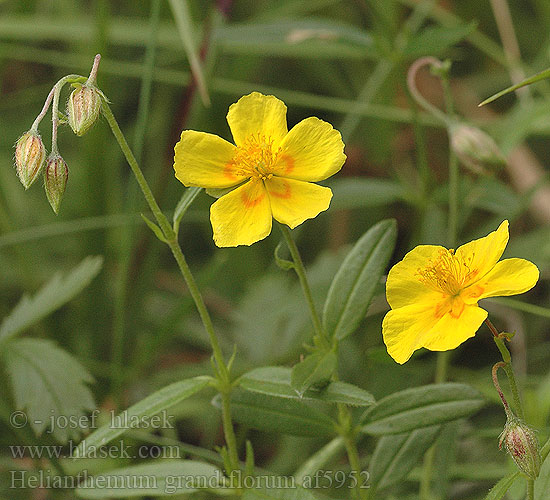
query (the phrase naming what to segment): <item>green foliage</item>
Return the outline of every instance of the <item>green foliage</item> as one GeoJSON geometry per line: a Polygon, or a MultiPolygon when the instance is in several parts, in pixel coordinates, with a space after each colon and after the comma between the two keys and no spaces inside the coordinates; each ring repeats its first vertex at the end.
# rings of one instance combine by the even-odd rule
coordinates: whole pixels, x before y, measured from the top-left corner
{"type": "Polygon", "coordinates": [[[395,221],[382,221],[370,229],[360,238],[346,258],[335,277],[329,290],[323,311],[323,324],[329,335],[342,339],[353,333],[365,315],[375,292],[378,283],[385,269],[392,254],[397,234],[395,221]]]}
{"type": "Polygon", "coordinates": [[[148,495],[159,497],[187,494],[206,489],[204,485],[215,489],[223,475],[219,469],[207,463],[189,460],[166,460],[158,462],[127,467],[109,471],[88,478],[74,491],[79,498],[89,499],[122,498],[142,497],[148,495]]]}
{"type": "Polygon", "coordinates": [[[28,328],[36,322],[42,319],[69,301],[84,289],[99,272],[103,261],[102,257],[88,257],[82,261],[80,265],[64,276],[60,274],[56,275],[32,297],[24,296],[10,314],[5,318],[0,326],[0,344],[28,328]]]}
{"type": "Polygon", "coordinates": [[[370,463],[370,487],[374,489],[382,489],[398,483],[404,479],[436,439],[442,426],[432,426],[414,430],[410,433],[386,435],[381,437],[378,441],[370,463]]]}
{"type": "Polygon", "coordinates": [[[309,355],[299,363],[294,366],[291,373],[291,384],[300,397],[304,392],[311,388],[322,388],[328,384],[332,375],[337,367],[337,357],[334,351],[330,351],[326,353],[317,352],[309,355]]]}
{"type": "Polygon", "coordinates": [[[13,390],[16,407],[25,411],[28,423],[36,433],[40,434],[46,429],[59,441],[64,443],[71,439],[78,439],[82,431],[78,425],[79,419],[86,411],[95,409],[95,403],[91,392],[86,385],[92,383],[93,379],[84,367],[69,354],[49,340],[26,338],[11,340],[4,345],[1,353],[13,390]]]}
{"type": "Polygon", "coordinates": [[[153,417],[162,411],[170,408],[204,388],[210,383],[211,379],[205,376],[200,376],[195,378],[174,383],[146,397],[114,418],[113,421],[101,427],[95,431],[83,441],[79,447],[73,454],[74,459],[86,454],[86,449],[91,450],[108,443],[129,430],[138,427],[140,422],[149,417],[153,417]]]}
{"type": "MultiPolygon", "coordinates": [[[[320,437],[333,437],[335,433],[334,422],[329,416],[310,404],[306,401],[275,397],[261,393],[236,390],[232,393],[231,402],[232,414],[235,421],[246,425],[252,428],[268,432],[275,432],[299,436],[320,437]]],[[[219,398],[215,398],[213,404],[218,407],[220,406],[219,398]]]]}
{"type": "Polygon", "coordinates": [[[444,383],[413,388],[397,392],[380,400],[366,411],[362,418],[362,432],[375,435],[398,434],[455,420],[471,415],[483,407],[485,402],[481,394],[471,386],[455,383],[444,383]]]}
{"type": "Polygon", "coordinates": [[[281,398],[286,398],[300,400],[320,400],[329,403],[340,403],[352,406],[369,406],[375,403],[373,396],[365,390],[348,383],[338,381],[336,382],[331,382],[320,389],[310,388],[301,394],[297,392],[291,383],[291,369],[283,367],[262,367],[251,371],[242,376],[239,380],[239,386],[249,391],[281,398]]]}

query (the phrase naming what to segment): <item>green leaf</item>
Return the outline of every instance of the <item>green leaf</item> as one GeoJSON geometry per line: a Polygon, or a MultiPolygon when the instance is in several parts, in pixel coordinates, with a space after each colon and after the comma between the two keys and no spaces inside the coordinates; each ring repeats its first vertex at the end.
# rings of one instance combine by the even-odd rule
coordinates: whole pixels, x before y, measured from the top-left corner
{"type": "Polygon", "coordinates": [[[286,367],[262,367],[253,370],[242,376],[240,380],[240,387],[252,392],[283,398],[300,400],[320,400],[329,403],[341,403],[353,406],[369,406],[375,403],[374,397],[366,391],[354,385],[343,382],[332,382],[321,390],[309,389],[300,397],[291,384],[291,369],[286,367]]]}
{"type": "Polygon", "coordinates": [[[331,186],[333,193],[333,200],[331,203],[331,210],[342,209],[349,209],[379,206],[383,206],[400,201],[406,200],[410,198],[405,188],[400,184],[394,181],[385,179],[367,178],[343,178],[332,181],[331,186]]]}
{"type": "Polygon", "coordinates": [[[497,93],[485,100],[479,104],[480,107],[494,101],[502,96],[512,92],[518,89],[536,82],[546,79],[550,78],[550,68],[539,73],[501,91],[497,93]]]}
{"type": "Polygon", "coordinates": [[[102,257],[87,257],[76,267],[65,275],[57,274],[32,297],[24,296],[8,316],[4,318],[0,328],[0,343],[21,332],[48,315],[69,301],[85,288],[99,272],[103,261],[102,257]]]}
{"type": "Polygon", "coordinates": [[[419,460],[436,439],[442,426],[432,426],[414,430],[409,433],[383,436],[378,441],[369,466],[370,476],[370,487],[382,489],[398,482],[405,478],[419,460]]]}
{"type": "Polygon", "coordinates": [[[330,441],[306,460],[295,473],[294,476],[298,484],[302,485],[304,481],[306,481],[313,476],[328,463],[334,461],[345,449],[344,439],[340,436],[330,441]]]}
{"type": "Polygon", "coordinates": [[[455,420],[469,416],[483,407],[485,403],[482,395],[472,387],[464,384],[454,383],[428,385],[397,392],[380,400],[377,404],[366,411],[362,419],[362,432],[375,435],[398,434],[455,420]]]}
{"type": "Polygon", "coordinates": [[[223,474],[218,468],[203,462],[187,460],[165,460],[147,464],[131,466],[106,472],[89,477],[74,491],[79,498],[90,499],[121,498],[151,496],[166,496],[191,493],[205,489],[214,489],[221,486],[220,482],[223,478],[223,474]]]}
{"type": "MultiPolygon", "coordinates": [[[[252,428],[268,432],[276,432],[300,436],[323,437],[333,437],[335,433],[335,424],[329,416],[317,409],[309,405],[304,401],[300,401],[265,395],[260,393],[248,392],[236,389],[232,394],[231,401],[232,418],[237,422],[248,426],[252,428]]],[[[213,401],[214,406],[221,407],[219,395],[213,401]]]]}
{"type": "MultiPolygon", "coordinates": [[[[296,485],[294,485],[288,480],[289,488],[270,488],[246,489],[242,497],[242,500],[317,500],[318,497],[314,496],[311,492],[306,489],[296,485]]],[[[280,479],[283,484],[287,478],[283,475],[280,479]]],[[[273,481],[277,481],[278,477],[274,476],[273,481]]]]}
{"type": "Polygon", "coordinates": [[[371,36],[363,30],[352,25],[330,20],[306,18],[308,19],[289,20],[281,19],[264,23],[232,24],[221,27],[213,34],[222,52],[237,54],[255,54],[267,56],[279,56],[301,58],[323,58],[354,59],[379,58],[380,54],[371,36]]]}
{"type": "Polygon", "coordinates": [[[485,500],[499,500],[503,498],[508,490],[513,484],[520,476],[520,471],[508,475],[503,478],[490,490],[488,494],[485,498],[485,500]]]}
{"type": "Polygon", "coordinates": [[[140,214],[141,218],[152,231],[159,240],[166,243],[168,241],[167,240],[162,230],[158,225],[153,222],[142,213],[140,214]]]}
{"type": "Polygon", "coordinates": [[[190,207],[193,202],[197,197],[203,189],[199,187],[188,187],[184,192],[182,196],[175,209],[173,217],[173,226],[176,233],[177,233],[182,219],[185,214],[190,207]]]}
{"type": "Polygon", "coordinates": [[[194,35],[194,27],[189,10],[189,6],[187,0],[169,0],[175,23],[188,59],[190,67],[197,85],[202,102],[206,106],[210,106],[210,99],[206,85],[204,75],[202,64],[195,46],[194,35]]]}
{"type": "Polygon", "coordinates": [[[282,240],[276,247],[274,251],[274,256],[276,265],[282,270],[287,271],[295,268],[294,262],[287,259],[282,258],[280,255],[283,247],[286,247],[285,243],[282,240]]]}
{"type": "Polygon", "coordinates": [[[317,388],[321,389],[328,384],[332,375],[337,367],[337,355],[332,351],[325,353],[314,353],[308,356],[302,361],[294,366],[291,372],[291,385],[301,397],[307,389],[313,388],[317,388]]]}
{"type": "Polygon", "coordinates": [[[464,39],[474,31],[478,25],[476,21],[469,23],[452,27],[446,26],[435,26],[426,28],[415,36],[411,38],[404,52],[406,56],[416,58],[427,55],[436,56],[442,54],[448,49],[464,39]]]}
{"type": "MultiPolygon", "coordinates": [[[[535,500],[547,500],[550,489],[550,459],[543,460],[539,475],[535,482],[535,493],[534,491],[535,500]]],[[[545,454],[541,454],[543,458],[545,454]]]]}
{"type": "Polygon", "coordinates": [[[25,338],[23,339],[14,339],[6,343],[2,352],[3,358],[13,389],[16,407],[26,411],[27,422],[39,436],[46,428],[51,427],[50,431],[57,440],[64,443],[72,438],[79,439],[82,429],[63,424],[58,418],[75,420],[87,411],[95,408],[93,396],[86,384],[93,382],[93,378],[79,362],[74,359],[71,355],[48,340],[25,338]],[[53,417],[54,425],[50,426],[53,417]]]}
{"type": "Polygon", "coordinates": [[[84,441],[78,447],[73,454],[73,458],[81,458],[86,455],[86,450],[95,451],[99,447],[108,443],[132,428],[138,427],[139,422],[144,418],[152,417],[162,411],[166,410],[199,391],[208,385],[211,379],[205,376],[199,376],[194,378],[177,382],[167,386],[148,396],[120,414],[107,424],[101,427],[94,432],[84,441]]]}
{"type": "Polygon", "coordinates": [[[372,227],[359,239],[342,264],[332,283],[327,296],[323,312],[323,324],[329,336],[342,339],[354,332],[365,315],[375,292],[376,288],[393,252],[397,235],[396,224],[394,220],[385,220],[372,227]]]}

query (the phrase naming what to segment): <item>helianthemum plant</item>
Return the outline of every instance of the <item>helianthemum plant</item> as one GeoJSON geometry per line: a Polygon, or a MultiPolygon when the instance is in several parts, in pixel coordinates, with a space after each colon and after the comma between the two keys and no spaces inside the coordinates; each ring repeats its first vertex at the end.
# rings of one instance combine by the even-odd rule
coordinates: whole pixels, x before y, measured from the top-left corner
{"type": "Polygon", "coordinates": [[[508,221],[503,221],[497,230],[484,237],[460,246],[456,251],[433,245],[420,245],[415,248],[389,271],[385,294],[392,310],[385,316],[383,323],[383,336],[389,355],[399,363],[405,363],[414,351],[422,347],[435,351],[444,351],[453,349],[474,335],[487,316],[487,312],[477,305],[482,298],[520,294],[532,288],[540,276],[536,266],[527,260],[516,258],[499,261],[509,240],[508,221]]]}
{"type": "Polygon", "coordinates": [[[317,215],[329,207],[332,190],[312,183],[328,178],[340,170],[346,158],[340,133],[328,123],[315,117],[305,119],[287,131],[286,105],[275,97],[254,92],[230,106],[227,118],[234,140],[234,145],[215,135],[185,129],[175,148],[174,168],[178,179],[186,186],[196,186],[214,189],[231,189],[212,205],[210,213],[215,243],[221,247],[250,245],[266,237],[271,232],[272,218],[292,228],[317,215]]]}

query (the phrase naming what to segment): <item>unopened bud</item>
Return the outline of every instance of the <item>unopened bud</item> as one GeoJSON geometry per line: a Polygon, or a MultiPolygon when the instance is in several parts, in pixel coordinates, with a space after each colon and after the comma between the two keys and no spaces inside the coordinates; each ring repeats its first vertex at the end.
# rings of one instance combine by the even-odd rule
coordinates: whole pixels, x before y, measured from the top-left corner
{"type": "Polygon", "coordinates": [[[502,153],[493,139],[487,134],[481,130],[475,127],[463,124],[450,125],[449,131],[451,139],[451,146],[453,150],[464,165],[476,173],[488,173],[500,168],[505,165],[506,161],[502,153]]]}
{"type": "Polygon", "coordinates": [[[85,134],[93,125],[96,121],[99,115],[101,106],[101,95],[97,88],[86,84],[74,89],[69,98],[67,105],[67,112],[69,124],[76,135],[81,136],[85,134]]]}
{"type": "Polygon", "coordinates": [[[511,456],[519,469],[532,480],[536,479],[539,474],[541,463],[540,453],[537,439],[535,433],[524,423],[515,416],[510,416],[500,437],[499,447],[502,447],[503,442],[507,451],[511,456]]]}
{"type": "Polygon", "coordinates": [[[56,214],[58,213],[60,204],[65,190],[68,178],[68,168],[66,163],[61,156],[57,155],[50,156],[47,163],[44,175],[45,189],[47,198],[53,210],[56,214]]]}
{"type": "Polygon", "coordinates": [[[15,151],[15,160],[17,173],[19,178],[25,189],[28,189],[32,183],[36,180],[42,169],[45,162],[46,152],[44,145],[38,132],[31,129],[20,137],[16,144],[15,151]]]}

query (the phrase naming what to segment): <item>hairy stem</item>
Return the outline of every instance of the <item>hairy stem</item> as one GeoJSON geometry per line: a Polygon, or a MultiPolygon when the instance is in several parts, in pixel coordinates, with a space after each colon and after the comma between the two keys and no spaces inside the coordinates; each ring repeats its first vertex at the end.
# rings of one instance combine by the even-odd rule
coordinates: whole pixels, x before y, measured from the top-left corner
{"type": "Polygon", "coordinates": [[[216,374],[218,381],[218,388],[222,397],[222,417],[226,442],[232,466],[235,471],[239,468],[238,455],[230,408],[230,395],[232,388],[229,370],[224,360],[223,354],[210,316],[196,282],[178,242],[176,233],[166,217],[161,210],[112,112],[108,104],[102,100],[102,111],[125,157],[154,216],[177,263],[181,273],[186,283],[210,340],[216,365],[216,374]]]}

